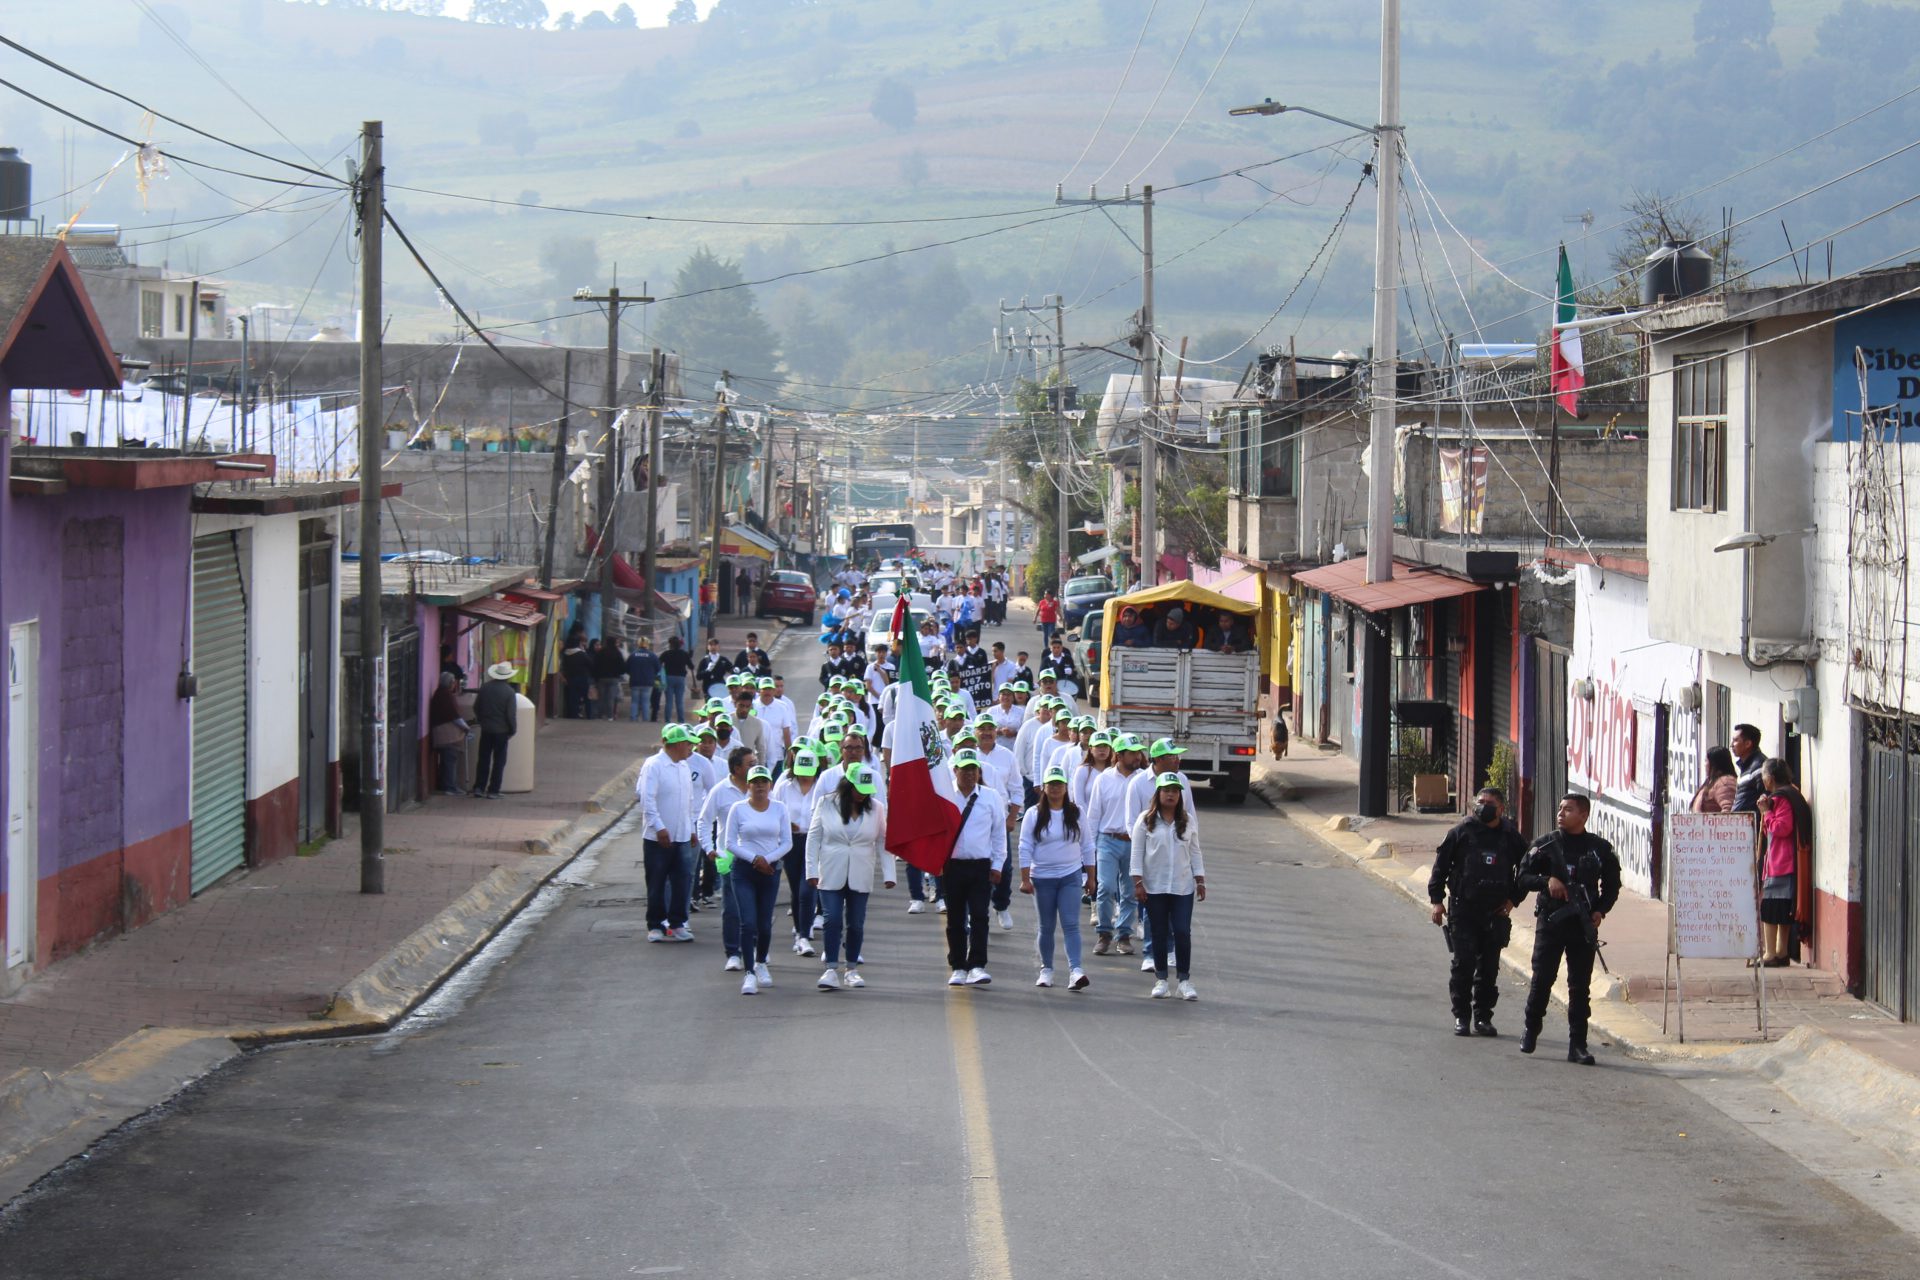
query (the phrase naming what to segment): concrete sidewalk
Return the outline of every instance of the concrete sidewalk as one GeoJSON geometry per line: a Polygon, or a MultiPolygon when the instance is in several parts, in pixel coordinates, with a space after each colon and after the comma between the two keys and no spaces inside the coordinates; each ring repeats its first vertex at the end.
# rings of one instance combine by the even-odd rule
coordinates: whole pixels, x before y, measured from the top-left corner
{"type": "MultiPolygon", "coordinates": [[[[1764,971],[1768,1028],[1764,1037],[1757,1025],[1753,971],[1739,961],[1691,961],[1685,970],[1686,1040],[1681,1043],[1677,1009],[1661,1007],[1668,985],[1666,904],[1626,890],[1600,930],[1611,976],[1596,968],[1591,991],[1595,1035],[1644,1058],[1727,1061],[1773,1079],[1804,1105],[1920,1164],[1920,1025],[1902,1023],[1848,994],[1835,974],[1799,966],[1764,971]]],[[[1365,820],[1352,815],[1357,799],[1357,766],[1344,756],[1299,743],[1285,761],[1262,760],[1255,765],[1255,790],[1288,820],[1351,858],[1373,875],[1399,888],[1424,909],[1434,850],[1460,815],[1407,814],[1365,820]]],[[[1530,975],[1534,936],[1531,903],[1515,914],[1513,937],[1502,958],[1507,969],[1522,977],[1530,975]]],[[[1435,1027],[1446,1024],[1444,943],[1435,929],[1435,1027]]],[[[1508,1014],[1509,1031],[1518,1031],[1516,1009],[1508,1014]]],[[[1545,1040],[1554,1041],[1554,1019],[1550,1017],[1545,1040]]],[[[1555,991],[1564,1003],[1564,976],[1555,991]]]]}
{"type": "MultiPolygon", "coordinates": [[[[251,1047],[273,1041],[379,1031],[405,1015],[492,937],[565,863],[629,809],[640,762],[658,745],[659,724],[627,721],[624,708],[613,721],[551,719],[538,730],[535,789],[493,801],[441,796],[385,819],[385,893],[360,894],[357,817],[347,814],[342,835],[312,853],[237,875],[150,924],[62,962],[0,1004],[0,1204],[113,1128],[168,1099],[184,1085],[251,1047]]],[[[752,630],[775,652],[786,623],[727,616],[717,634],[730,655],[752,630]]],[[[776,666],[813,661],[791,644],[775,654],[776,666]]]]}

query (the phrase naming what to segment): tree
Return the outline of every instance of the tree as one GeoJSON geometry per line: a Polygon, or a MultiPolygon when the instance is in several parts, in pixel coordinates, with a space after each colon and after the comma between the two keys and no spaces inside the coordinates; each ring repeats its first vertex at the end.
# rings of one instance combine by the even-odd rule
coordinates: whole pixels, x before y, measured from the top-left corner
{"type": "Polygon", "coordinates": [[[555,20],[554,26],[557,31],[572,31],[576,25],[576,17],[572,11],[562,11],[555,20]]]}
{"type": "Polygon", "coordinates": [[[929,165],[922,150],[916,148],[901,158],[899,166],[900,178],[911,188],[918,189],[930,176],[929,165]]]}
{"type": "Polygon", "coordinates": [[[580,22],[580,29],[584,31],[609,30],[614,28],[615,22],[605,11],[595,10],[585,15],[580,22]]]}
{"type": "Polygon", "coordinates": [[[472,0],[470,15],[472,21],[523,28],[536,28],[545,24],[548,16],[544,0],[472,0]]]}
{"type": "Polygon", "coordinates": [[[621,3],[613,10],[612,19],[615,26],[621,28],[636,28],[638,24],[636,14],[630,5],[626,3],[621,3]]]}
{"type": "Polygon", "coordinates": [[[808,298],[802,293],[782,327],[784,335],[782,345],[786,367],[799,378],[819,383],[832,383],[838,380],[848,358],[849,348],[844,332],[838,324],[819,315],[808,298]]]}
{"type": "Polygon", "coordinates": [[[676,0],[667,17],[669,25],[681,25],[697,23],[700,18],[694,0],[676,0]]]}
{"type": "Polygon", "coordinates": [[[1774,23],[1773,0],[1704,0],[1695,13],[1693,22],[1696,45],[1704,47],[1723,47],[1736,45],[1761,46],[1769,43],[1774,23]]]}
{"type": "Polygon", "coordinates": [[[890,77],[883,80],[877,88],[870,103],[869,110],[875,119],[902,133],[912,127],[917,117],[917,100],[913,89],[906,83],[890,77]]]}
{"type": "Polygon", "coordinates": [[[737,262],[721,259],[703,245],[676,272],[672,292],[676,299],[661,304],[660,344],[681,353],[689,368],[702,371],[692,382],[727,369],[740,376],[766,378],[773,374],[780,359],[776,335],[759,310],[752,292],[745,287],[737,262]]]}

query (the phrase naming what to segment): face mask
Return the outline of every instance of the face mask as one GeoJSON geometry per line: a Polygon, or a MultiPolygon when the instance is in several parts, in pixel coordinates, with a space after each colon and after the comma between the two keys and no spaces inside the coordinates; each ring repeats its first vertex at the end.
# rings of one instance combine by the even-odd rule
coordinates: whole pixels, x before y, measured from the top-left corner
{"type": "Polygon", "coordinates": [[[1476,808],[1474,812],[1476,819],[1482,823],[1491,825],[1498,818],[1499,812],[1498,806],[1491,802],[1482,802],[1476,808]]]}

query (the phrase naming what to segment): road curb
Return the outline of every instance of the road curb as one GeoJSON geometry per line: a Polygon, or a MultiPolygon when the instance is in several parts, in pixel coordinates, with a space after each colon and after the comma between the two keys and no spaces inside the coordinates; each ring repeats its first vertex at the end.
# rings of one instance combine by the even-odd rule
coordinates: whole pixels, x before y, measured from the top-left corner
{"type": "MultiPolygon", "coordinates": [[[[1782,1090],[1804,1110],[1882,1148],[1904,1162],[1920,1168],[1920,1079],[1857,1049],[1831,1034],[1807,1026],[1797,1027],[1775,1042],[1760,1045],[1715,1041],[1676,1044],[1666,1041],[1656,1020],[1622,997],[1624,982],[1596,972],[1590,1029],[1634,1058],[1654,1062],[1708,1066],[1754,1073],[1782,1090]]],[[[1298,796],[1269,777],[1256,779],[1253,786],[1280,816],[1377,879],[1402,891],[1424,911],[1429,905],[1426,892],[1427,868],[1407,868],[1375,847],[1382,843],[1348,829],[1344,818],[1316,821],[1288,809],[1285,797],[1298,796]]],[[[1502,954],[1503,968],[1524,979],[1530,977],[1534,929],[1516,917],[1511,941],[1502,954]]],[[[1554,999],[1564,1008],[1567,992],[1564,975],[1555,983],[1554,999]]]]}
{"type": "Polygon", "coordinates": [[[338,990],[325,1013],[311,1022],[225,1029],[146,1028],[62,1073],[22,1070],[0,1082],[0,1206],[120,1126],[167,1102],[183,1088],[250,1050],[277,1043],[376,1033],[391,1027],[434,992],[521,911],[536,893],[632,807],[640,759],[587,800],[582,815],[527,846],[541,861],[496,870],[338,990]]]}

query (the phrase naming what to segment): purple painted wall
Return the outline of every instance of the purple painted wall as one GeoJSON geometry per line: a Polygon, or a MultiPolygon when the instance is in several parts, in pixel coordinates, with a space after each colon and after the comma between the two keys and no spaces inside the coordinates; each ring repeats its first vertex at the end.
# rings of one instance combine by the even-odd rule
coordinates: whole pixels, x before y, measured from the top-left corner
{"type": "MultiPolygon", "coordinates": [[[[176,488],[141,492],[76,490],[50,497],[17,497],[0,486],[0,625],[39,622],[39,878],[45,879],[100,855],[162,835],[188,823],[190,794],[190,705],[175,695],[190,597],[191,545],[190,489],[176,488]],[[101,648],[102,636],[68,633],[69,623],[90,632],[116,614],[123,630],[111,640],[117,650],[125,719],[120,734],[125,765],[100,758],[97,744],[113,736],[88,734],[77,744],[63,743],[62,722],[95,693],[68,687],[66,661],[73,656],[75,683],[100,682],[97,711],[107,715],[112,681],[90,676],[86,656],[101,648]],[[118,522],[120,537],[118,608],[101,601],[67,600],[71,521],[118,522]],[[120,787],[118,832],[109,833],[93,810],[100,807],[100,788],[120,787]]],[[[83,553],[91,582],[112,581],[111,555],[93,545],[83,553]]],[[[112,524],[96,523],[85,542],[96,544],[112,524]]],[[[9,464],[10,442],[0,442],[0,475],[9,464]]],[[[0,743],[5,741],[4,706],[0,704],[0,743]]]]}

